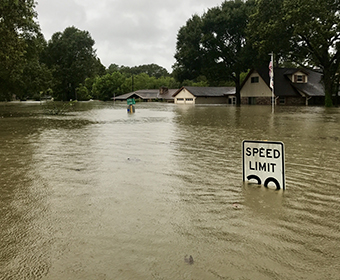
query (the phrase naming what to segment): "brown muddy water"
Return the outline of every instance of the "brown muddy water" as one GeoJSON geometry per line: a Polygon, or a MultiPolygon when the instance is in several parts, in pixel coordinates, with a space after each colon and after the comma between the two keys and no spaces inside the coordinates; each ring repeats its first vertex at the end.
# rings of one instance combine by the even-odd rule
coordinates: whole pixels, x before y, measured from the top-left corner
{"type": "Polygon", "coordinates": [[[75,112],[60,116],[44,115],[40,104],[0,104],[0,225],[0,279],[262,279],[340,279],[340,109],[316,107],[280,107],[272,115],[270,106],[245,106],[239,107],[217,106],[201,107],[156,103],[136,103],[136,114],[128,115],[125,103],[78,103],[75,112]],[[242,164],[241,145],[243,140],[262,140],[281,141],[285,144],[286,174],[286,190],[282,192],[242,182],[242,164]]]}

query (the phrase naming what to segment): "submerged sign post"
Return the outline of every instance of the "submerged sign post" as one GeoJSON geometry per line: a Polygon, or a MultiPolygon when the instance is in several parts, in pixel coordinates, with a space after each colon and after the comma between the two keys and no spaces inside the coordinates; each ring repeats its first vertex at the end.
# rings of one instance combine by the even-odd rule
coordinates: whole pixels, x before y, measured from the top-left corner
{"type": "Polygon", "coordinates": [[[135,107],[133,106],[135,103],[135,99],[131,98],[129,99],[127,99],[127,106],[128,104],[127,112],[131,114],[134,113],[135,113],[135,107]]]}
{"type": "Polygon", "coordinates": [[[256,180],[258,184],[261,184],[268,188],[274,186],[277,190],[281,189],[285,190],[285,176],[284,153],[284,144],[281,142],[259,141],[248,141],[246,140],[242,142],[243,171],[243,181],[247,181],[256,180]]]}

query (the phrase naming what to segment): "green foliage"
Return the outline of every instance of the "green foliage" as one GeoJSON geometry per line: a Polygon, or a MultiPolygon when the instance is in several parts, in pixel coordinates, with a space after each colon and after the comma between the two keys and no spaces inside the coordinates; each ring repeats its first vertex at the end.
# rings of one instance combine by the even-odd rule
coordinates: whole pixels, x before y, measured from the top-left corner
{"type": "Polygon", "coordinates": [[[80,84],[79,87],[76,88],[76,100],[82,101],[86,101],[92,99],[92,95],[91,97],[90,92],[86,86],[82,84],[80,84]]]}
{"type": "Polygon", "coordinates": [[[249,68],[246,72],[242,72],[240,75],[240,79],[241,85],[247,76],[250,70],[249,68]]]}
{"type": "Polygon", "coordinates": [[[16,97],[22,100],[31,99],[39,94],[39,92],[45,92],[53,86],[52,79],[53,81],[52,73],[45,64],[41,63],[39,57],[41,53],[46,45],[46,42],[41,33],[36,36],[37,37],[30,38],[26,40],[27,46],[27,50],[25,54],[26,62],[22,70],[22,76],[19,82],[21,90],[16,97]]]}
{"type": "Polygon", "coordinates": [[[73,111],[76,103],[78,101],[62,102],[48,101],[44,103],[43,102],[42,107],[44,114],[51,115],[64,115],[69,112],[73,111]]]}
{"type": "Polygon", "coordinates": [[[277,60],[276,65],[281,60],[285,61],[287,57],[286,51],[290,43],[289,41],[291,34],[291,30],[284,29],[283,26],[284,12],[281,7],[284,0],[278,0],[274,1],[270,0],[258,0],[256,3],[256,7],[253,13],[250,17],[250,20],[246,32],[249,39],[253,47],[256,51],[255,62],[255,66],[260,67],[268,65],[269,58],[268,54],[272,52],[274,53],[277,60]]]}
{"type": "Polygon", "coordinates": [[[118,72],[113,72],[100,77],[97,77],[94,82],[92,88],[92,92],[95,98],[106,101],[106,100],[110,100],[114,95],[119,95],[125,93],[126,89],[125,86],[125,82],[126,78],[122,73],[118,72]]]}
{"type": "Polygon", "coordinates": [[[23,0],[19,1],[7,0],[2,0],[0,3],[0,79],[0,100],[7,100],[11,99],[12,94],[18,94],[22,90],[20,89],[23,68],[26,61],[25,53],[27,52],[27,40],[36,36],[39,32],[39,25],[33,20],[37,16],[34,10],[35,4],[34,0],[23,0]]]}
{"type": "Polygon", "coordinates": [[[176,49],[175,58],[176,62],[173,66],[173,74],[175,78],[181,82],[185,80],[192,80],[201,75],[201,69],[203,65],[202,58],[203,53],[201,49],[202,31],[202,19],[197,15],[193,15],[192,18],[187,21],[185,26],[181,27],[178,32],[177,37],[176,49]]]}
{"type": "Polygon", "coordinates": [[[164,86],[164,87],[171,88],[178,88],[180,84],[176,82],[175,79],[169,76],[165,77],[163,76],[159,78],[152,76],[151,77],[145,73],[141,73],[141,74],[133,76],[133,77],[127,79],[126,81],[128,85],[131,85],[131,91],[133,91],[145,89],[158,89],[164,86]],[[133,81],[133,86],[132,83],[132,79],[133,81]]]}
{"type": "Polygon", "coordinates": [[[64,33],[58,32],[53,35],[44,52],[42,58],[43,60],[53,72],[54,80],[55,78],[54,91],[57,98],[64,100],[76,99],[76,88],[82,83],[84,83],[86,78],[94,76],[103,70],[100,62],[97,58],[93,46],[95,42],[87,31],[82,31],[74,27],[69,27],[64,30],[64,33]]]}
{"type": "Polygon", "coordinates": [[[194,80],[184,80],[181,85],[182,86],[187,86],[204,87],[208,87],[209,85],[209,84],[205,76],[200,76],[198,77],[194,80]]]}
{"type": "Polygon", "coordinates": [[[110,73],[117,72],[121,72],[122,74],[126,74],[126,76],[138,75],[144,73],[151,77],[159,78],[163,76],[165,77],[170,76],[170,75],[166,69],[158,65],[154,64],[150,64],[131,67],[125,66],[119,66],[116,64],[112,64],[108,67],[107,72],[110,73]]]}

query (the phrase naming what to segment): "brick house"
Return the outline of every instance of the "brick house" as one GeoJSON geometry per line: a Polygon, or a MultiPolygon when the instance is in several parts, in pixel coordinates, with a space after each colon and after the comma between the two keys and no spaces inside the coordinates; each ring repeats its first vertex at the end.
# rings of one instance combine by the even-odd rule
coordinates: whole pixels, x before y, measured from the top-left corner
{"type": "MultiPolygon", "coordinates": [[[[321,81],[322,74],[316,71],[296,68],[274,68],[274,89],[275,105],[323,105],[325,97],[324,88],[321,81]]],[[[269,71],[267,67],[259,70],[252,69],[248,74],[241,86],[241,104],[260,105],[271,105],[272,91],[269,85],[269,71]]]]}

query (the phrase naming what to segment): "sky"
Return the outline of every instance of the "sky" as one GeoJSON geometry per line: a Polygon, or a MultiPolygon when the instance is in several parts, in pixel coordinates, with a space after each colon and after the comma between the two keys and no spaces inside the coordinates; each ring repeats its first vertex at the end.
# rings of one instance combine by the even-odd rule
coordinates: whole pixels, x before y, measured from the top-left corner
{"type": "Polygon", "coordinates": [[[95,42],[94,48],[103,65],[108,68],[112,64],[122,65],[130,67],[154,63],[165,68],[172,73],[172,66],[175,62],[174,56],[176,49],[177,34],[179,29],[195,14],[201,15],[210,8],[221,5],[222,0],[38,0],[36,9],[41,30],[47,42],[55,32],[63,32],[67,27],[74,26],[81,30],[88,31],[95,42]]]}

